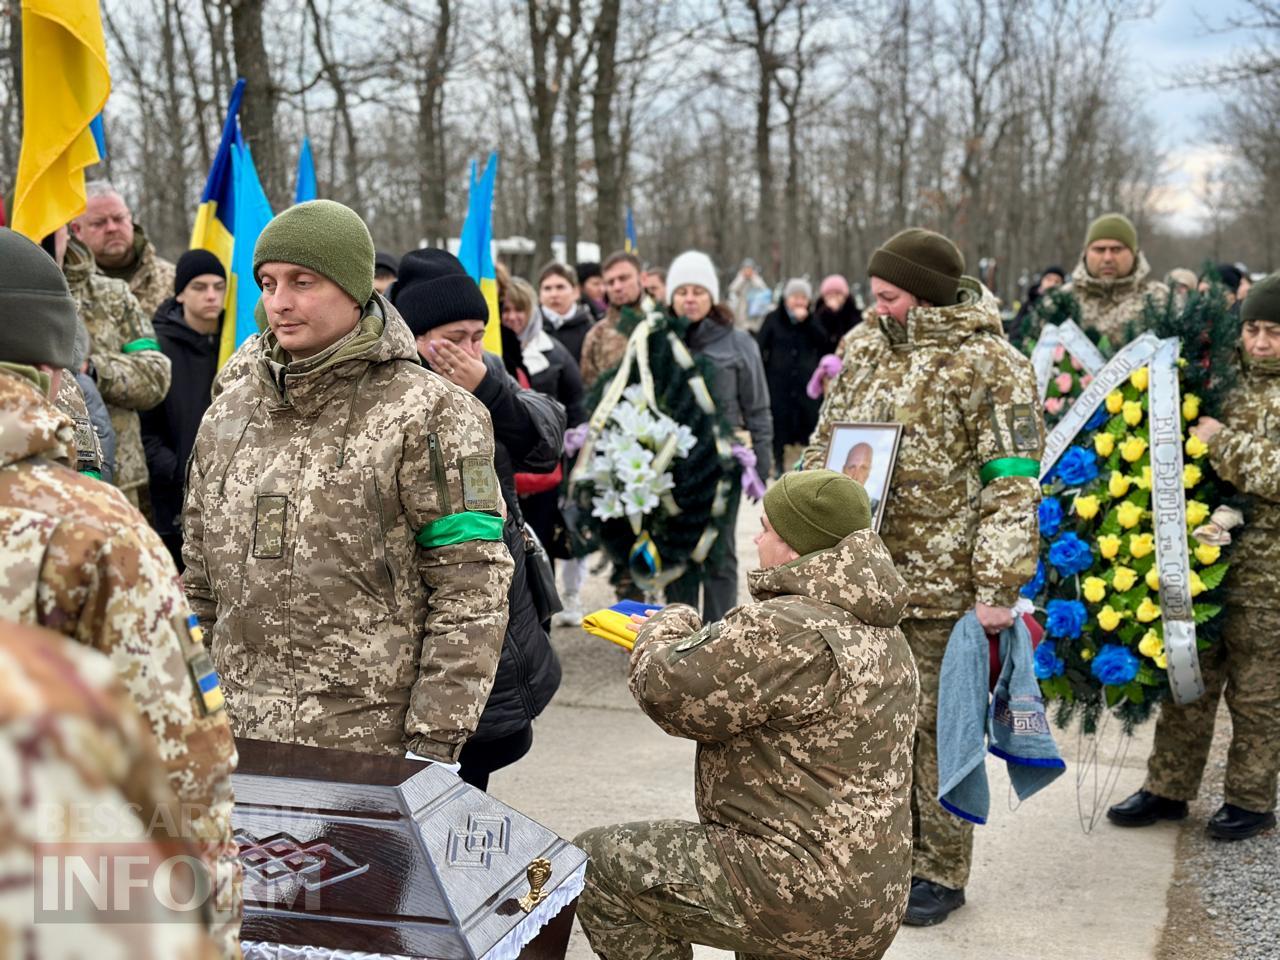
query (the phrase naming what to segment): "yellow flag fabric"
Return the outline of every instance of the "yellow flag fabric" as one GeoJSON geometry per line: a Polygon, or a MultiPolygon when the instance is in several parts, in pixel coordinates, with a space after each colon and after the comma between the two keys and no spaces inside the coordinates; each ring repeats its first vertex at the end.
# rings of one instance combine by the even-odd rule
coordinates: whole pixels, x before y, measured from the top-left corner
{"type": "Polygon", "coordinates": [[[629,651],[633,649],[637,633],[636,629],[637,625],[630,620],[630,615],[620,613],[606,608],[587,615],[582,621],[582,629],[588,633],[605,639],[629,651]]]}
{"type": "Polygon", "coordinates": [[[84,211],[86,204],[84,169],[101,159],[89,125],[106,104],[111,86],[100,10],[97,0],[22,0],[24,129],[14,195],[13,228],[37,243],[84,211]]]}

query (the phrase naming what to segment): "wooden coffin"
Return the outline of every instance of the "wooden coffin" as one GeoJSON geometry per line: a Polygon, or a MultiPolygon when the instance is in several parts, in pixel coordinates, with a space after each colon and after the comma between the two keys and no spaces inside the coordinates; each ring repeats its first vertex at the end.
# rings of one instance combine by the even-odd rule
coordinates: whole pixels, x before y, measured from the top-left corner
{"type": "Polygon", "coordinates": [[[354,960],[367,957],[442,960],[563,958],[586,865],[586,854],[549,830],[430,763],[286,744],[240,739],[233,821],[243,867],[244,916],[242,939],[246,960],[354,960]],[[539,895],[529,896],[545,873],[543,861],[551,868],[539,895]]]}

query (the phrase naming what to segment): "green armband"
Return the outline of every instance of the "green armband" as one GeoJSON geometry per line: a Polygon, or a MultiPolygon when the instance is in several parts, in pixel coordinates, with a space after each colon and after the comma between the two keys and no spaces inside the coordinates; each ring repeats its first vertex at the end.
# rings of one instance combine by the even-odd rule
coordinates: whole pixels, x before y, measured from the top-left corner
{"type": "Polygon", "coordinates": [[[501,541],[504,521],[500,516],[484,513],[468,511],[448,515],[424,526],[417,534],[416,541],[423,549],[428,549],[476,540],[489,541],[501,541]]]}
{"type": "Polygon", "coordinates": [[[158,351],[161,349],[158,341],[153,338],[140,338],[123,345],[121,349],[124,354],[129,354],[144,351],[158,351]]]}
{"type": "Polygon", "coordinates": [[[1019,457],[1006,457],[993,460],[983,465],[980,471],[980,483],[985,486],[997,479],[1004,477],[1021,477],[1038,478],[1040,473],[1040,462],[1034,459],[1019,457]]]}

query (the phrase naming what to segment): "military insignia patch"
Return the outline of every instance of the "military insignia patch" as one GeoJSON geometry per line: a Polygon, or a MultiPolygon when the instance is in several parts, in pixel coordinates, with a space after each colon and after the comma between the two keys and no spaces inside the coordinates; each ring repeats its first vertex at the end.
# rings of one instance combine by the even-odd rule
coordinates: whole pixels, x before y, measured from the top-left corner
{"type": "Polygon", "coordinates": [[[1011,406],[1009,417],[1009,424],[1013,448],[1018,451],[1033,451],[1039,448],[1040,440],[1035,408],[1030,404],[1018,403],[1011,406]]]}
{"type": "MultiPolygon", "coordinates": [[[[219,677],[209,655],[201,645],[194,649],[187,662],[189,672],[198,695],[199,701],[205,715],[211,715],[225,708],[225,700],[220,685],[219,677]]],[[[193,637],[199,628],[197,623],[192,632],[193,637]]]]}
{"type": "Polygon", "coordinates": [[[492,462],[489,458],[481,456],[462,457],[461,468],[464,509],[470,511],[495,511],[499,509],[500,496],[497,478],[492,462]]]}
{"type": "Polygon", "coordinates": [[[257,498],[254,529],[253,555],[255,558],[274,559],[283,557],[283,543],[287,513],[288,498],[284,495],[261,495],[257,498]]]}
{"type": "Polygon", "coordinates": [[[675,659],[680,659],[685,655],[718,636],[722,624],[718,622],[713,624],[705,626],[684,640],[674,647],[675,659]]]}

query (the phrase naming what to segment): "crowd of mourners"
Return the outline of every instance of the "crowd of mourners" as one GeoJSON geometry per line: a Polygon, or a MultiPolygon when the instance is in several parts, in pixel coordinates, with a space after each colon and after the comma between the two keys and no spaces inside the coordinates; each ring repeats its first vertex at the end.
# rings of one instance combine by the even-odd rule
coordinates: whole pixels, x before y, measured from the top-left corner
{"type": "MultiPolygon", "coordinates": [[[[485,350],[489,308],[480,287],[445,249],[381,252],[354,210],[320,199],[281,212],[256,241],[252,281],[260,287],[259,330],[220,364],[228,276],[220,259],[201,249],[164,261],[114,187],[92,182],[86,211],[40,245],[0,229],[0,622],[0,673],[48,690],[47,699],[0,696],[5,724],[93,742],[77,774],[130,798],[158,779],[150,804],[181,803],[223,904],[198,935],[211,956],[238,956],[239,874],[230,823],[234,736],[435,761],[476,787],[532,749],[534,723],[561,683],[551,627],[579,625],[592,557],[567,547],[566,482],[583,426],[628,350],[625,312],[680,318],[686,351],[710,362],[715,410],[752,449],[767,486],[749,597],[739,596],[736,554],[703,571],[703,607],[675,602],[636,615],[629,685],[640,707],[669,733],[698,741],[698,823],[654,821],[600,827],[577,838],[592,859],[578,917],[602,957],[685,958],[691,941],[758,957],[881,957],[901,924],[934,925],[965,903],[974,827],[938,803],[938,692],[942,658],[958,621],[971,616],[991,635],[1012,627],[1019,590],[1037,571],[1043,407],[1030,363],[1005,334],[1020,318],[966,271],[961,251],[940,233],[908,227],[876,248],[862,277],[791,278],[771,286],[749,259],[730,278],[698,250],[659,265],[619,251],[596,263],[548,263],[526,278],[497,271],[502,351],[485,350]],[[868,421],[904,426],[894,472],[873,503],[863,464],[825,470],[833,428],[868,421]],[[59,731],[40,724],[48,703],[58,703],[59,731]],[[119,678],[97,667],[86,647],[106,655],[119,678]],[[79,641],[59,644],[35,625],[79,641]]],[[[1280,621],[1275,620],[1280,455],[1280,276],[1254,277],[1235,264],[1154,280],[1131,221],[1110,213],[1092,222],[1076,266],[1042,271],[1021,309],[1063,283],[1079,299],[1083,326],[1120,344],[1147,301],[1221,286],[1241,327],[1238,419],[1201,419],[1196,433],[1250,505],[1237,563],[1267,574],[1228,617],[1206,707],[1165,707],[1145,788],[1110,810],[1123,827],[1185,817],[1204,765],[1217,697],[1225,685],[1236,741],[1213,836],[1235,840],[1275,826],[1280,621]]],[[[28,759],[56,765],[64,750],[26,746],[28,759]]]]}

